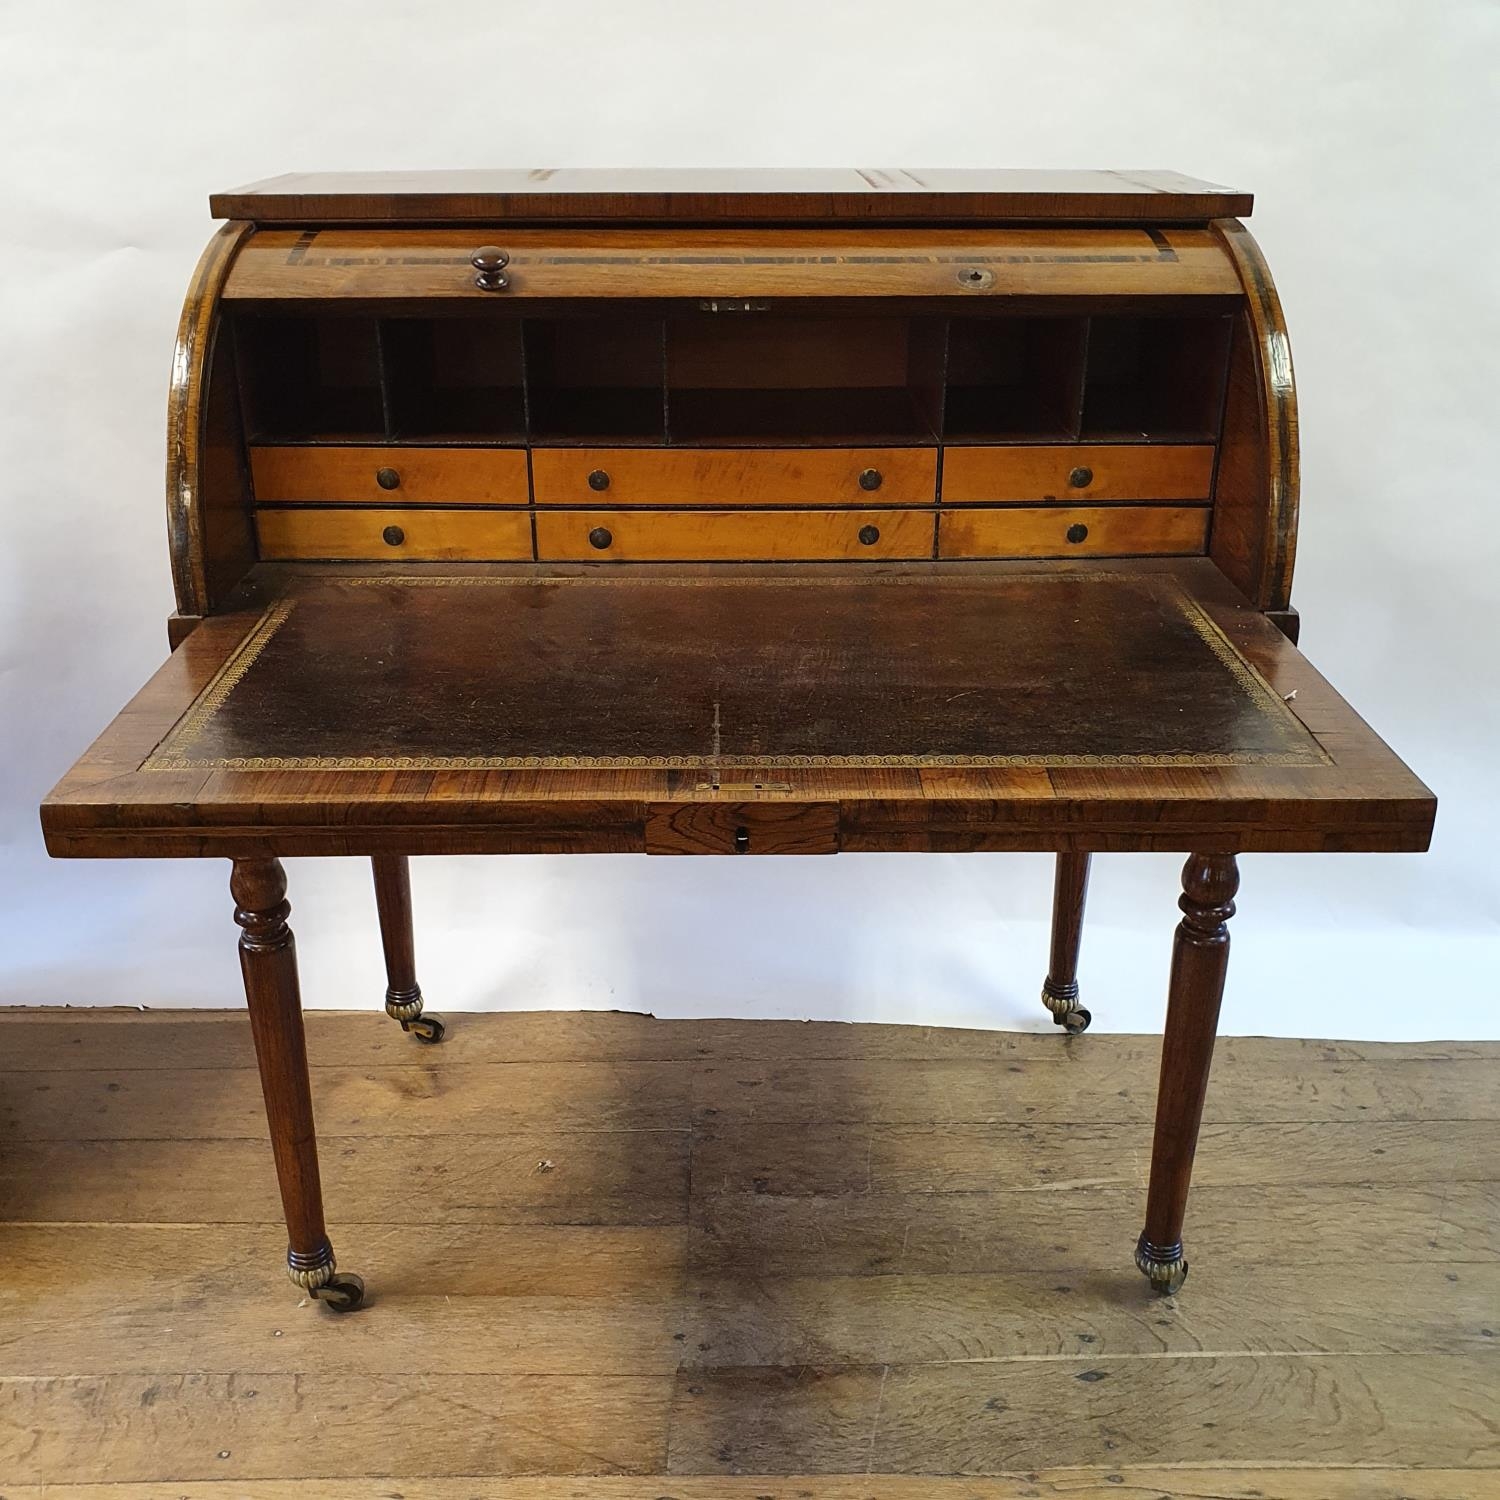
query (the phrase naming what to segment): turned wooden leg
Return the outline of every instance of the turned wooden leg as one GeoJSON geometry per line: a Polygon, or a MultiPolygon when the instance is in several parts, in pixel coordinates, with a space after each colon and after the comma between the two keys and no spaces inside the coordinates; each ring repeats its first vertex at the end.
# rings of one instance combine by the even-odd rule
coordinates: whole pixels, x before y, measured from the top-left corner
{"type": "Polygon", "coordinates": [[[372,866],[388,982],[385,999],[385,1012],[421,1041],[433,1044],[443,1039],[444,1025],[438,1018],[423,1015],[423,996],[415,974],[413,921],[408,860],[406,856],[378,856],[372,856],[372,866]]]}
{"type": "Polygon", "coordinates": [[[1157,1291],[1177,1292],[1188,1274],[1181,1235],[1199,1129],[1202,1116],[1229,954],[1228,920],[1234,915],[1239,876],[1234,855],[1191,855],[1183,868],[1182,919],[1176,931],[1163,1044],[1145,1228],[1136,1247],[1135,1262],[1157,1291]]]}
{"type": "Polygon", "coordinates": [[[1090,1025],[1091,1013],[1078,1004],[1079,988],[1076,975],[1080,948],[1091,856],[1086,853],[1064,852],[1057,855],[1052,920],[1051,954],[1048,973],[1042,988],[1042,1001],[1051,1013],[1055,1024],[1063,1026],[1069,1034],[1079,1034],[1090,1025]]]}
{"type": "Polygon", "coordinates": [[[336,1272],[335,1256],[325,1228],[294,940],[287,921],[286,878],[279,860],[272,857],[234,860],[231,882],[246,996],[289,1239],[288,1266],[293,1281],[336,1310],[348,1312],[360,1304],[364,1289],[359,1277],[336,1272]]]}

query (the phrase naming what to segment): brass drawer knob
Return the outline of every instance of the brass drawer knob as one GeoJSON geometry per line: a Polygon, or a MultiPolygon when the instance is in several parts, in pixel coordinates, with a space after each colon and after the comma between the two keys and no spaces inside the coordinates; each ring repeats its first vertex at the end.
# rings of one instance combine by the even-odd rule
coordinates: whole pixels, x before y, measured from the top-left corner
{"type": "Polygon", "coordinates": [[[471,258],[471,264],[477,269],[473,284],[480,289],[487,291],[503,291],[509,287],[509,279],[503,272],[509,261],[508,254],[497,246],[485,245],[476,250],[471,258]]]}
{"type": "Polygon", "coordinates": [[[396,469],[389,467],[383,467],[376,470],[375,479],[379,487],[386,490],[394,490],[398,488],[401,482],[399,473],[396,469]]]}
{"type": "Polygon", "coordinates": [[[595,469],[588,474],[587,481],[590,488],[596,491],[606,491],[610,485],[610,477],[607,471],[602,469],[595,469]]]}
{"type": "Polygon", "coordinates": [[[1074,488],[1085,488],[1093,482],[1094,475],[1092,469],[1086,466],[1078,466],[1069,471],[1068,480],[1069,485],[1074,488]]]}
{"type": "Polygon", "coordinates": [[[592,529],[588,534],[588,540],[590,545],[597,550],[605,550],[612,545],[613,538],[612,533],[607,527],[600,526],[592,529]]]}
{"type": "Polygon", "coordinates": [[[865,525],[858,531],[858,539],[861,544],[868,546],[874,545],[880,539],[880,532],[878,527],[874,525],[865,525]]]}
{"type": "Polygon", "coordinates": [[[1076,523],[1068,527],[1066,534],[1067,542],[1076,544],[1082,542],[1088,537],[1088,526],[1081,523],[1076,523]]]}
{"type": "Polygon", "coordinates": [[[878,490],[883,482],[883,475],[879,469],[871,467],[861,471],[858,477],[858,482],[861,488],[867,491],[878,490]]]}
{"type": "Polygon", "coordinates": [[[405,540],[405,531],[399,526],[391,525],[384,528],[382,532],[382,539],[388,545],[394,547],[401,546],[405,540]]]}

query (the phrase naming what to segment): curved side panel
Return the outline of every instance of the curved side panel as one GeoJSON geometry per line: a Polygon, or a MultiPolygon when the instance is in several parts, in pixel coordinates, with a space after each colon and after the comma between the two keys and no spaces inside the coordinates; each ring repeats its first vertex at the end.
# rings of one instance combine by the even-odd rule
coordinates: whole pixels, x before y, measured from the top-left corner
{"type": "Polygon", "coordinates": [[[1267,263],[1250,232],[1238,220],[1220,220],[1213,223],[1236,266],[1246,297],[1245,310],[1237,321],[1215,499],[1214,531],[1209,552],[1220,567],[1263,611],[1288,611],[1295,558],[1299,498],[1297,405],[1290,346],[1281,306],[1267,263]]]}
{"type": "Polygon", "coordinates": [[[175,344],[169,397],[166,490],[168,534],[178,616],[192,618],[208,613],[215,593],[206,534],[205,510],[210,501],[208,490],[225,486],[225,474],[210,474],[214,467],[228,471],[228,488],[239,489],[241,464],[233,442],[226,442],[210,428],[227,420],[229,359],[216,357],[221,291],[235,256],[255,227],[243,221],[225,224],[210,241],[198,263],[184,303],[175,344]]]}

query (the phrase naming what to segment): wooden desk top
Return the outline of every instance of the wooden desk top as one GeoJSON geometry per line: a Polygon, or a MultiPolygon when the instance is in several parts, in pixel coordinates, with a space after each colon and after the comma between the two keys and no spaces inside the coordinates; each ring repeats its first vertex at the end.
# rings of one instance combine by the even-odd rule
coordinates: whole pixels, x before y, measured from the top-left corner
{"type": "Polygon", "coordinates": [[[1424,849],[1431,833],[1433,797],[1298,653],[1205,559],[1166,562],[706,570],[517,569],[500,567],[257,569],[235,609],[203,622],[48,798],[42,813],[49,849],[57,855],[223,855],[716,849],[749,820],[753,849],[1194,849],[1424,849]]]}
{"type": "Polygon", "coordinates": [[[882,221],[1195,222],[1250,214],[1251,194],[1161,170],[941,169],[861,168],[827,169],[518,169],[290,173],[210,196],[213,216],[270,224],[542,222],[685,223],[882,221]]]}

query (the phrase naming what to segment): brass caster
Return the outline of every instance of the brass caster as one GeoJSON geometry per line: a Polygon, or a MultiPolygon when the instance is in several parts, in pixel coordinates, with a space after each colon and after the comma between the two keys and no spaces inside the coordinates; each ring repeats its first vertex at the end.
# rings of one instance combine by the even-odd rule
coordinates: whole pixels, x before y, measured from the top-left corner
{"type": "Polygon", "coordinates": [[[1147,1278],[1153,1290],[1162,1295],[1175,1295],[1185,1283],[1189,1267],[1184,1257],[1181,1243],[1168,1247],[1154,1246],[1143,1235],[1136,1246],[1135,1265],[1147,1278]]]}
{"type": "Polygon", "coordinates": [[[1168,1271],[1160,1275],[1151,1275],[1150,1280],[1152,1290],[1160,1295],[1167,1296],[1176,1295],[1184,1285],[1188,1272],[1188,1265],[1184,1260],[1168,1271]]]}
{"type": "Polygon", "coordinates": [[[1043,1004],[1049,1011],[1055,1024],[1063,1027],[1069,1035],[1078,1035],[1087,1029],[1092,1019],[1090,1011],[1078,1004],[1079,987],[1076,981],[1064,983],[1055,981],[1049,976],[1043,985],[1041,998],[1043,1004]]]}
{"type": "Polygon", "coordinates": [[[364,1282],[356,1273],[336,1272],[324,1284],[309,1291],[309,1295],[336,1313],[348,1313],[357,1310],[363,1303],[365,1292],[364,1282]]]}
{"type": "Polygon", "coordinates": [[[420,1042],[430,1045],[440,1043],[445,1037],[445,1025],[438,1017],[421,1015],[401,1022],[402,1029],[412,1035],[420,1042]]]}

